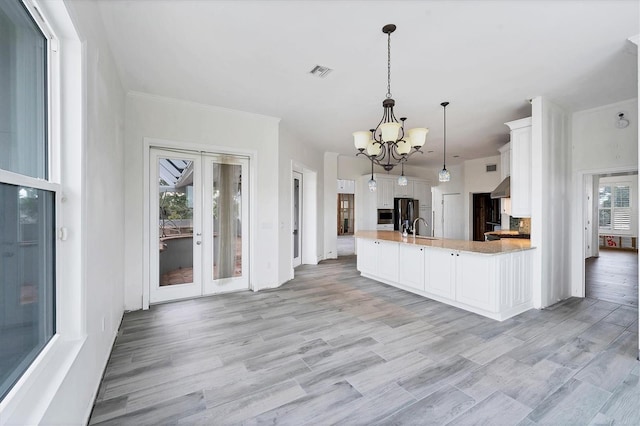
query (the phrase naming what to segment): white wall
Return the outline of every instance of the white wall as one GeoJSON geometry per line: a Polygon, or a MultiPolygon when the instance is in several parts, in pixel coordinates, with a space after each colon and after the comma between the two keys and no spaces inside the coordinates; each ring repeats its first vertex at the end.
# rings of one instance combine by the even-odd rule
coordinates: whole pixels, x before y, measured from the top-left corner
{"type": "MultiPolygon", "coordinates": [[[[324,152],[324,207],[323,211],[324,221],[324,248],[323,255],[325,259],[334,259],[338,257],[337,248],[337,197],[338,191],[335,183],[338,178],[338,161],[339,157],[337,153],[331,152],[324,152]]],[[[358,214],[354,209],[354,214],[358,214]]]]}
{"type": "Polygon", "coordinates": [[[501,156],[496,156],[464,161],[464,192],[463,196],[464,202],[464,210],[467,219],[464,224],[464,234],[468,240],[473,240],[473,211],[472,194],[477,193],[488,193],[494,190],[501,182],[501,156]],[[496,171],[490,172],[486,172],[486,166],[491,164],[497,165],[496,171]]]}
{"type": "Polygon", "coordinates": [[[576,112],[572,116],[572,159],[571,166],[572,172],[587,170],[600,170],[608,168],[620,168],[625,167],[631,170],[636,170],[638,166],[638,146],[637,142],[638,132],[638,121],[634,118],[638,116],[637,98],[621,102],[597,107],[592,109],[576,112]],[[623,112],[630,122],[629,126],[623,130],[615,127],[619,112],[623,112]]]}
{"type": "Polygon", "coordinates": [[[143,253],[147,242],[143,239],[144,210],[143,175],[145,138],[161,139],[191,146],[196,146],[213,151],[239,151],[255,154],[255,163],[251,166],[257,175],[252,180],[257,186],[251,197],[259,208],[252,230],[255,246],[251,250],[254,255],[251,282],[254,290],[278,286],[279,282],[279,265],[278,248],[279,208],[278,200],[279,194],[278,119],[264,116],[172,99],[137,93],[129,93],[126,100],[125,173],[125,205],[127,213],[125,219],[125,308],[131,310],[142,308],[143,281],[143,253]]]}
{"type": "Polygon", "coordinates": [[[60,136],[61,142],[62,186],[67,199],[59,212],[69,232],[69,239],[60,245],[59,263],[62,280],[59,298],[57,349],[46,348],[39,358],[47,365],[46,380],[33,382],[23,390],[26,410],[19,405],[9,413],[0,409],[0,424],[65,424],[78,425],[86,423],[123,313],[123,264],[122,241],[124,234],[123,157],[124,94],[103,30],[96,3],[67,0],[66,5],[61,2],[41,2],[40,8],[59,37],[63,80],[60,136]]]}
{"type": "MultiPolygon", "coordinates": [[[[638,171],[638,113],[637,98],[572,113],[571,152],[571,184],[570,195],[572,220],[570,224],[571,232],[571,295],[584,297],[584,259],[587,254],[584,229],[587,224],[588,217],[585,206],[587,194],[585,192],[585,180],[593,180],[590,176],[606,173],[638,171]],[[630,122],[629,126],[623,130],[615,127],[619,112],[623,112],[630,122]]],[[[597,223],[593,228],[592,243],[597,242],[597,223]]],[[[592,247],[593,253],[597,253],[597,247],[592,247]]]]}
{"type": "Polygon", "coordinates": [[[546,307],[571,296],[570,276],[571,230],[571,208],[568,193],[570,186],[570,144],[571,138],[570,117],[565,110],[546,99],[537,96],[532,103],[532,180],[531,243],[536,249],[533,255],[533,303],[536,308],[546,307]]]}
{"type": "Polygon", "coordinates": [[[289,131],[287,125],[283,121],[280,125],[279,138],[279,183],[278,187],[279,233],[279,266],[278,285],[293,278],[292,252],[292,168],[303,174],[302,197],[302,263],[311,264],[316,264],[322,254],[323,228],[322,218],[323,204],[323,157],[322,153],[289,131]]]}

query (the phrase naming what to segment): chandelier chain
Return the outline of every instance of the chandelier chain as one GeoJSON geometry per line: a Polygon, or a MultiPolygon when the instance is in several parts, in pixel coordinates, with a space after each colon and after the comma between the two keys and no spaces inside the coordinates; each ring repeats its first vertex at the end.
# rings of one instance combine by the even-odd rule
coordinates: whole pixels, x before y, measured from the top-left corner
{"type": "Polygon", "coordinates": [[[391,74],[391,61],[390,57],[391,53],[391,33],[388,33],[388,60],[387,64],[388,70],[388,84],[386,97],[388,99],[392,98],[391,89],[390,90],[391,74]]]}

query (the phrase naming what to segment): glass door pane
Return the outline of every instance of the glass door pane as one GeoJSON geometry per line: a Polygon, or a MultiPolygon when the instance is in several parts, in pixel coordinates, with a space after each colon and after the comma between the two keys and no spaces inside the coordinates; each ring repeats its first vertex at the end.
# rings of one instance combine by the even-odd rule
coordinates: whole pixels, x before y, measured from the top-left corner
{"type": "Polygon", "coordinates": [[[190,297],[202,294],[199,279],[199,270],[201,251],[199,216],[200,218],[199,156],[152,150],[153,159],[152,164],[151,212],[152,216],[151,237],[151,277],[152,281],[151,302],[155,302],[190,297]]]}
{"type": "Polygon", "coordinates": [[[204,226],[205,237],[204,272],[209,277],[205,279],[205,293],[214,293],[232,291],[248,288],[248,275],[246,270],[248,250],[247,240],[248,208],[247,179],[248,168],[246,159],[208,155],[203,157],[206,164],[205,189],[205,208],[204,217],[208,218],[204,226]]]}

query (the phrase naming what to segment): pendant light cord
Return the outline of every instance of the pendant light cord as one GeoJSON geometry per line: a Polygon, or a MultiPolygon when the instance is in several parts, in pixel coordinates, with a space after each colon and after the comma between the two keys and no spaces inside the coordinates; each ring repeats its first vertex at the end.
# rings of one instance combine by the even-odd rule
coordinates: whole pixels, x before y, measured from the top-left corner
{"type": "Polygon", "coordinates": [[[391,34],[389,31],[388,36],[388,60],[387,64],[388,70],[388,84],[386,97],[389,99],[392,98],[391,89],[390,90],[391,74],[391,61],[390,57],[391,53],[391,34]]]}
{"type": "Polygon", "coordinates": [[[440,105],[443,106],[444,120],[444,135],[443,154],[443,170],[446,170],[446,107],[448,106],[449,102],[444,102],[440,105]]]}

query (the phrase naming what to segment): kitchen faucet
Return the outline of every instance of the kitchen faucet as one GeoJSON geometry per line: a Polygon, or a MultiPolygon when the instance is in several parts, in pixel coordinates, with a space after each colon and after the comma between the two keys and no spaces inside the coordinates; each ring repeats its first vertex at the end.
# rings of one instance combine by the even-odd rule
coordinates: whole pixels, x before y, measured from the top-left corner
{"type": "Polygon", "coordinates": [[[413,225],[413,238],[415,241],[416,233],[416,223],[421,220],[425,225],[428,229],[429,225],[425,218],[419,217],[418,217],[414,220],[413,225]]]}

